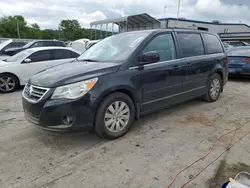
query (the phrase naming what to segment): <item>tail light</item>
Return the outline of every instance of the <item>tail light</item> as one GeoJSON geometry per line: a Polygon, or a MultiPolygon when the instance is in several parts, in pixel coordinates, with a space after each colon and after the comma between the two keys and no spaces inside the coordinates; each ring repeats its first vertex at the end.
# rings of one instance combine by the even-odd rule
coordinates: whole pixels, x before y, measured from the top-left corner
{"type": "Polygon", "coordinates": [[[250,59],[243,59],[242,62],[246,63],[250,63],[250,59]]]}

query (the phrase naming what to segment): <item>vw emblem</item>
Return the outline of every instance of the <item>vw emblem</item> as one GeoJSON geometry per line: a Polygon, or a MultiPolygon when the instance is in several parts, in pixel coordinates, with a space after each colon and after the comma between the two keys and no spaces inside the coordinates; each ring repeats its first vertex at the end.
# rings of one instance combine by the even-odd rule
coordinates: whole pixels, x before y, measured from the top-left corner
{"type": "Polygon", "coordinates": [[[30,87],[28,94],[29,98],[32,94],[33,92],[33,87],[30,87]]]}

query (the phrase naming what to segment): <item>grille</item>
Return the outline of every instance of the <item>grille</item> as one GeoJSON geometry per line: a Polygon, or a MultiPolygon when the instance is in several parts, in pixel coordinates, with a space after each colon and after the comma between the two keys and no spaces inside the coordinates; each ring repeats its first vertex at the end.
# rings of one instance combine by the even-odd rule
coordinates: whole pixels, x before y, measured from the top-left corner
{"type": "Polygon", "coordinates": [[[49,90],[48,88],[43,88],[27,84],[24,89],[23,94],[24,97],[28,100],[33,102],[37,102],[40,101],[49,90]]]}

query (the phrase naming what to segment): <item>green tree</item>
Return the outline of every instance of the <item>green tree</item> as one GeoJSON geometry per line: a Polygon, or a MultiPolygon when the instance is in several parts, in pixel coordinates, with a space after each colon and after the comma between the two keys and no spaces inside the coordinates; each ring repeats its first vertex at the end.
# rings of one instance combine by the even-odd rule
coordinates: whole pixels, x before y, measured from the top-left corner
{"type": "Polygon", "coordinates": [[[27,23],[26,22],[22,16],[5,16],[0,19],[0,36],[10,38],[17,38],[18,36],[18,30],[19,28],[20,37],[25,36],[26,32],[27,23]]]}
{"type": "Polygon", "coordinates": [[[76,20],[62,20],[59,25],[59,31],[60,29],[62,36],[60,37],[66,40],[76,40],[80,38],[84,38],[81,36],[83,35],[83,31],[81,27],[79,22],[76,20]]]}

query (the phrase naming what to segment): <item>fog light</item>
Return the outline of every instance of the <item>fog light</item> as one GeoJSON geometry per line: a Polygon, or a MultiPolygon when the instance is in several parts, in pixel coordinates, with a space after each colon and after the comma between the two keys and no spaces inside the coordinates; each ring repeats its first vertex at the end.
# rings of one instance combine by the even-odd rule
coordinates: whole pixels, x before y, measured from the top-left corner
{"type": "Polygon", "coordinates": [[[63,124],[68,125],[72,125],[75,121],[75,117],[71,116],[65,116],[62,120],[63,124]]]}

